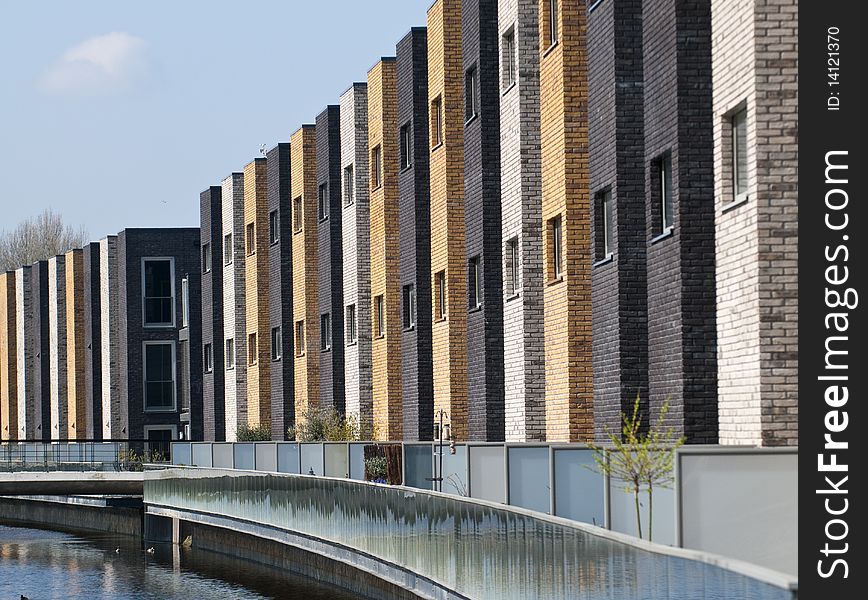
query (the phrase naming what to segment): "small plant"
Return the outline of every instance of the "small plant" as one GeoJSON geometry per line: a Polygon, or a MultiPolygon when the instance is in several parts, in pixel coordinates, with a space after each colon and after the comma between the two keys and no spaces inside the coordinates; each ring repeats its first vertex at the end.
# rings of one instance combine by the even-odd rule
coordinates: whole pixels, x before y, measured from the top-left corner
{"type": "Polygon", "coordinates": [[[445,478],[445,481],[449,483],[456,491],[459,495],[465,497],[469,496],[468,490],[465,485],[460,476],[456,473],[453,473],[445,478]]]}
{"type": "Polygon", "coordinates": [[[607,436],[612,445],[611,450],[589,443],[595,454],[595,461],[600,471],[606,475],[618,478],[625,482],[624,492],[633,493],[638,535],[643,539],[640,505],[640,493],[645,490],[648,500],[648,540],[652,542],[653,532],[653,492],[655,487],[667,488],[672,484],[676,450],[685,443],[686,437],[675,437],[673,428],[664,424],[669,408],[668,398],[662,405],[656,422],[646,432],[642,432],[640,412],[640,399],[638,393],[630,416],[622,412],[623,425],[621,435],[606,431],[607,436]]]}
{"type": "Polygon", "coordinates": [[[295,425],[288,428],[287,433],[288,439],[303,442],[328,441],[355,441],[359,439],[359,427],[354,416],[343,416],[333,407],[308,407],[300,415],[295,425]]]}
{"type": "Polygon", "coordinates": [[[387,483],[387,461],[385,455],[381,456],[372,456],[366,459],[365,460],[365,464],[366,480],[379,483],[387,483]]]}
{"type": "Polygon", "coordinates": [[[246,442],[271,441],[271,432],[270,423],[264,422],[257,425],[251,426],[247,424],[243,424],[238,427],[236,433],[237,442],[246,442]]]}

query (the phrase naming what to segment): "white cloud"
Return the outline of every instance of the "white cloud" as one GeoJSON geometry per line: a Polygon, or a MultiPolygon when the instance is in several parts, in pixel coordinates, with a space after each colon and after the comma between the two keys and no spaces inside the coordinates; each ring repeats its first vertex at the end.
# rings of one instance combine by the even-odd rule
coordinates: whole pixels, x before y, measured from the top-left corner
{"type": "Polygon", "coordinates": [[[40,81],[42,90],[50,94],[74,96],[97,96],[128,92],[134,89],[148,73],[147,44],[141,39],[124,32],[114,32],[90,38],[66,50],[56,63],[49,68],[40,81]]]}

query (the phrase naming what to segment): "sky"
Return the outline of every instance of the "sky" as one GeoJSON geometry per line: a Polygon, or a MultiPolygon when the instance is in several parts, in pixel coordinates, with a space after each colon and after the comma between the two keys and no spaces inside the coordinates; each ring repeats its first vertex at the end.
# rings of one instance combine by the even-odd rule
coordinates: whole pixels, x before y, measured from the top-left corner
{"type": "Polygon", "coordinates": [[[93,241],[128,227],[199,226],[199,193],[259,156],[259,148],[287,140],[302,123],[309,123],[355,81],[366,81],[368,71],[381,56],[393,56],[396,42],[414,26],[424,26],[430,0],[240,1],[166,1],[130,2],[83,0],[70,2],[32,0],[27,2],[3,2],[0,8],[0,168],[4,174],[0,192],[0,231],[12,229],[21,221],[49,207],[74,226],[83,225],[93,241]]]}

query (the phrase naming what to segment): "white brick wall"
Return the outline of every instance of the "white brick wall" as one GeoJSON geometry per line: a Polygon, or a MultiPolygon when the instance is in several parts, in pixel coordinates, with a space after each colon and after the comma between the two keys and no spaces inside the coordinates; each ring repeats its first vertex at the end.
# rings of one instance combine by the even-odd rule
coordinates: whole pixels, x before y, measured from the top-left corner
{"type": "Polygon", "coordinates": [[[34,360],[35,356],[32,335],[29,335],[33,322],[33,308],[31,296],[31,268],[28,266],[19,268],[15,272],[16,298],[16,321],[17,407],[17,438],[33,439],[42,434],[41,430],[37,433],[36,427],[41,424],[41,412],[37,405],[37,395],[33,387],[33,377],[36,364],[34,360]]]}
{"type": "MultiPolygon", "coordinates": [[[[243,173],[234,173],[222,181],[222,240],[231,232],[233,262],[227,266],[222,255],[220,260],[223,265],[223,279],[224,335],[226,339],[234,338],[235,357],[233,369],[227,369],[225,373],[225,423],[226,441],[235,441],[238,424],[247,424],[247,400],[246,379],[247,363],[246,340],[245,278],[244,222],[243,203],[243,173]]],[[[225,351],[225,338],[222,343],[225,351]]]]}
{"type": "Polygon", "coordinates": [[[116,439],[124,437],[123,431],[128,425],[128,402],[120,402],[120,366],[118,358],[119,315],[118,280],[118,257],[117,236],[112,235],[100,240],[100,299],[101,321],[101,382],[103,439],[116,439]]]}

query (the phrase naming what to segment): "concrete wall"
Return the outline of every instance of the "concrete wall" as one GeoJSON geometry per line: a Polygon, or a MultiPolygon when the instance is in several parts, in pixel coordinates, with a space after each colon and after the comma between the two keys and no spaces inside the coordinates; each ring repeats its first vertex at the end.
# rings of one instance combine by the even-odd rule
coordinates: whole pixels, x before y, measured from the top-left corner
{"type": "Polygon", "coordinates": [[[23,526],[27,525],[70,532],[97,532],[142,537],[142,507],[134,508],[80,505],[72,503],[3,497],[0,501],[0,513],[3,521],[14,523],[23,526]]]}

